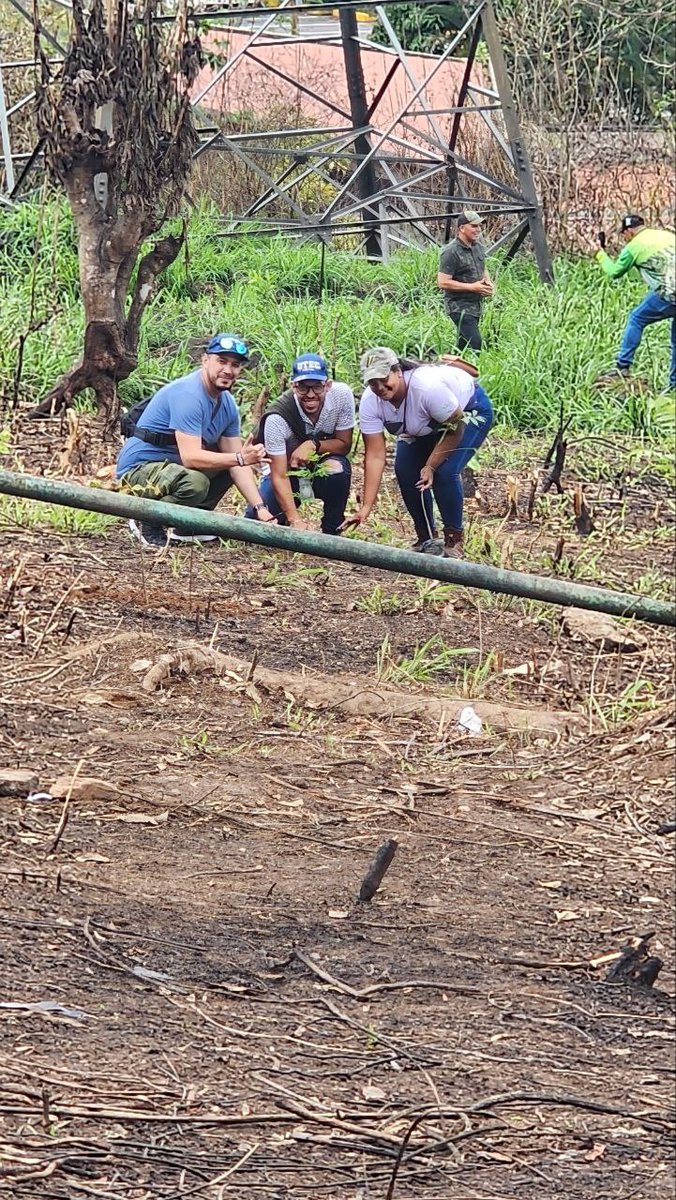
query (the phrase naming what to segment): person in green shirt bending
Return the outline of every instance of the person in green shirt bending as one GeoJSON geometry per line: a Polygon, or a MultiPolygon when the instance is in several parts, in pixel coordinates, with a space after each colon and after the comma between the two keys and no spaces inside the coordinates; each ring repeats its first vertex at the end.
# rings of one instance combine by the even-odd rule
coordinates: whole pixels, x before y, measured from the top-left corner
{"type": "Polygon", "coordinates": [[[676,388],[676,235],[673,231],[648,228],[639,214],[628,214],[622,220],[620,232],[626,244],[617,258],[613,260],[605,251],[605,234],[599,234],[601,249],[594,255],[607,276],[613,280],[622,277],[633,268],[637,268],[650,290],[642,302],[630,312],[617,359],[615,371],[599,378],[599,383],[620,376],[627,377],[646,326],[663,320],[671,320],[671,353],[669,390],[676,388]]]}

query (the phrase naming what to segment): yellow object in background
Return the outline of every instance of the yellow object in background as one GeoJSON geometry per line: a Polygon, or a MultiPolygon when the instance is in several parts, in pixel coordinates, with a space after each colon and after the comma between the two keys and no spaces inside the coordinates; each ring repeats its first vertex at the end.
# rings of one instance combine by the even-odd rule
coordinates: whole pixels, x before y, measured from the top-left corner
{"type": "MultiPolygon", "coordinates": [[[[375,23],[375,17],[371,14],[365,12],[357,11],[356,14],[356,18],[359,23],[375,23]]],[[[330,15],[337,19],[339,18],[339,10],[333,8],[330,15]]]]}

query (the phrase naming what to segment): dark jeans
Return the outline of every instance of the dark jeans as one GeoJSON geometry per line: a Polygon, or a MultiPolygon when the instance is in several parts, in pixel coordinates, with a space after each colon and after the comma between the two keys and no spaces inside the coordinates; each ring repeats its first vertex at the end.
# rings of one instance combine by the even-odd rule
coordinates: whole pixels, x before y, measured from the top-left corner
{"type": "Polygon", "coordinates": [[[464,349],[468,347],[476,351],[480,351],[482,347],[482,339],[479,324],[479,313],[469,310],[462,310],[449,313],[450,318],[456,326],[458,335],[457,340],[459,349],[464,349]]]}
{"type": "Polygon", "coordinates": [[[655,292],[649,292],[642,302],[630,312],[625,329],[616,365],[621,368],[628,368],[632,365],[636,351],[641,341],[644,329],[649,325],[664,320],[671,320],[671,354],[669,384],[670,388],[676,388],[676,304],[662,297],[655,292]]]}
{"type": "MultiPolygon", "coordinates": [[[[341,465],[341,469],[328,474],[315,473],[310,477],[315,498],[323,502],[323,518],[321,524],[322,533],[337,534],[345,516],[345,510],[349,496],[351,481],[351,464],[349,458],[339,455],[328,455],[322,461],[341,465]]],[[[277,517],[280,525],[288,524],[275,493],[271,475],[267,475],[260,483],[261,497],[271,513],[277,517]]],[[[296,507],[300,507],[300,500],[297,495],[300,484],[299,476],[289,474],[289,481],[295,496],[296,507]]]]}
{"type": "Polygon", "coordinates": [[[425,540],[430,537],[427,521],[431,530],[435,529],[432,499],[432,490],[442,518],[444,530],[462,530],[464,500],[461,473],[490,430],[493,420],[493,410],[491,402],[484,390],[477,384],[470,411],[483,420],[478,424],[467,424],[460,446],[451,453],[434,474],[433,489],[422,492],[416,487],[421,470],[442,435],[435,433],[416,438],[409,442],[398,439],[395,457],[395,473],[404,502],[413,520],[418,540],[425,540]]]}

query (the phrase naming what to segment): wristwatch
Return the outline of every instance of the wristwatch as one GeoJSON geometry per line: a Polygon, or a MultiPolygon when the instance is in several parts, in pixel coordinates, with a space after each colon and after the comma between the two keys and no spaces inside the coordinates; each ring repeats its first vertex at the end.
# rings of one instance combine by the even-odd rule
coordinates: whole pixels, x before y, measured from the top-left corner
{"type": "Polygon", "coordinates": [[[316,453],[319,454],[321,453],[320,447],[322,438],[316,436],[311,439],[313,443],[316,453]]]}

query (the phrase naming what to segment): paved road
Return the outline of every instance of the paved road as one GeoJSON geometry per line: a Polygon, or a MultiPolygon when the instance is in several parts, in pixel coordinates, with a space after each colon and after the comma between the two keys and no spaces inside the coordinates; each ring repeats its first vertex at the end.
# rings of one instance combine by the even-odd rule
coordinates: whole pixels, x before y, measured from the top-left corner
{"type": "MultiPolygon", "coordinates": [[[[323,37],[340,37],[340,27],[338,19],[332,16],[314,15],[310,14],[306,16],[301,14],[298,18],[295,31],[300,38],[323,37]]],[[[242,18],[240,28],[251,31],[262,28],[274,10],[267,10],[263,14],[250,17],[242,18]]],[[[291,18],[280,16],[269,27],[267,31],[270,35],[287,36],[292,31],[291,18]]],[[[373,22],[358,22],[358,29],[361,37],[368,38],[373,27],[373,22]]]]}

